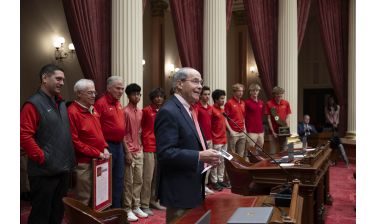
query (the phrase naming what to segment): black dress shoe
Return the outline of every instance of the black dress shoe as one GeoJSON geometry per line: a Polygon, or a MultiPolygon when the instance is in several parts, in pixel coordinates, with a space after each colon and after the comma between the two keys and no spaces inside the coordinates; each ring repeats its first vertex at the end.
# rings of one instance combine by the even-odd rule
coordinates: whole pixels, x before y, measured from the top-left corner
{"type": "Polygon", "coordinates": [[[217,191],[222,191],[223,189],[223,187],[217,182],[213,184],[212,183],[212,188],[217,191]]]}
{"type": "Polygon", "coordinates": [[[219,185],[224,188],[229,188],[227,189],[231,188],[231,185],[228,183],[222,182],[218,182],[219,185]]]}

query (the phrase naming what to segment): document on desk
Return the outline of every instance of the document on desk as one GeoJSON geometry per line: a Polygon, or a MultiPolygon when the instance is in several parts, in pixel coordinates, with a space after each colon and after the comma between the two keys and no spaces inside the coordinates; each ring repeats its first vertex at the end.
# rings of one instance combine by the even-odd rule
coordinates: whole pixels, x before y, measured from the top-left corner
{"type": "Polygon", "coordinates": [[[227,224],[267,224],[269,221],[272,215],[273,207],[239,207],[241,208],[237,208],[237,209],[227,222],[227,224]]]}
{"type": "MultiPolygon", "coordinates": [[[[220,155],[221,156],[230,161],[231,160],[233,159],[233,156],[224,150],[222,149],[221,149],[218,151],[220,155]]],[[[212,168],[212,165],[208,165],[210,166],[205,167],[203,171],[200,173],[202,174],[211,168],[212,168]]]]}

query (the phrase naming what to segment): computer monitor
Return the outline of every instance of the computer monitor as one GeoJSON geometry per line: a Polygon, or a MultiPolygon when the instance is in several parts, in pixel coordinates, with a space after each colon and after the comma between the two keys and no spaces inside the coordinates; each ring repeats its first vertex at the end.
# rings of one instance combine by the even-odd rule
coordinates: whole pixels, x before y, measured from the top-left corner
{"type": "Polygon", "coordinates": [[[210,224],[211,216],[211,210],[209,210],[196,222],[194,223],[196,224],[210,224]]]}

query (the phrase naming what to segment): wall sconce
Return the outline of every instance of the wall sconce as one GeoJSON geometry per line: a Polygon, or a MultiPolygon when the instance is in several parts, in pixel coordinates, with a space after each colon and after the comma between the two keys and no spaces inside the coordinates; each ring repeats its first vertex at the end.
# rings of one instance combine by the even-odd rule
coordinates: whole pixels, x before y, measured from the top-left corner
{"type": "Polygon", "coordinates": [[[251,66],[249,69],[251,73],[256,75],[259,76],[259,74],[257,70],[257,67],[255,66],[251,66]]]}
{"type": "Polygon", "coordinates": [[[147,63],[146,62],[143,58],[142,60],[142,64],[143,66],[147,63]]]}
{"type": "Polygon", "coordinates": [[[69,43],[68,47],[69,51],[67,53],[64,48],[65,38],[63,37],[56,37],[53,42],[53,46],[55,47],[55,60],[61,62],[68,57],[69,53],[70,55],[71,53],[72,57],[75,52],[75,49],[73,43],[69,43]]]}
{"type": "Polygon", "coordinates": [[[170,80],[173,76],[174,71],[175,73],[175,65],[170,63],[166,65],[166,69],[168,73],[168,77],[170,80]]]}

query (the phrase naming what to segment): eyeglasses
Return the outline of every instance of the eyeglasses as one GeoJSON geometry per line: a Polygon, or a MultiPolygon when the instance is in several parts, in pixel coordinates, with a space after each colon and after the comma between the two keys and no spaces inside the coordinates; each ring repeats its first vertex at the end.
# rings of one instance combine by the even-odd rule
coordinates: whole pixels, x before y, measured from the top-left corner
{"type": "Polygon", "coordinates": [[[83,92],[87,95],[92,96],[96,96],[97,94],[97,92],[95,91],[86,91],[88,92],[83,92]]]}
{"type": "Polygon", "coordinates": [[[199,84],[203,86],[204,81],[203,80],[195,79],[189,80],[191,79],[186,79],[181,81],[188,81],[193,83],[197,85],[199,85],[199,84]]]}

